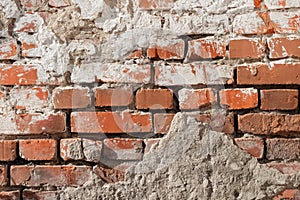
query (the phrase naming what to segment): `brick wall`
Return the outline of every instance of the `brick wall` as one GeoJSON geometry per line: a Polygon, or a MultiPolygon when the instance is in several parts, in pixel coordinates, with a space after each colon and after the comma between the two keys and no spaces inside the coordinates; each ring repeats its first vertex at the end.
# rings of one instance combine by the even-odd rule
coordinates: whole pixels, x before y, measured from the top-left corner
{"type": "MultiPolygon", "coordinates": [[[[0,4],[0,179],[0,199],[38,199],[55,198],[55,188],[70,186],[82,186],[94,173],[108,183],[124,180],[124,170],[142,159],[144,154],[168,132],[174,115],[178,112],[187,112],[201,122],[208,123],[212,130],[223,132],[233,138],[235,144],[263,163],[284,173],[295,173],[299,171],[300,141],[299,85],[300,81],[300,2],[296,0],[235,0],[230,2],[169,0],[109,1],[90,1],[89,5],[76,0],[3,0],[0,4]]],[[[299,193],[295,188],[288,188],[273,199],[295,198],[299,193]]]]}

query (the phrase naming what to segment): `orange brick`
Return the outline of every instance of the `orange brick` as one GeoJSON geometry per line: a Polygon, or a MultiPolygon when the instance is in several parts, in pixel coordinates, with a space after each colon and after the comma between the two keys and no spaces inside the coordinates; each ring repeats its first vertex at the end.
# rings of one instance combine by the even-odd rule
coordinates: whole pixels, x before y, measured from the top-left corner
{"type": "Polygon", "coordinates": [[[296,200],[300,199],[300,191],[296,189],[287,189],[285,190],[278,195],[272,198],[274,199],[271,200],[286,200],[291,199],[296,200]]]}
{"type": "Polygon", "coordinates": [[[136,96],[136,105],[137,109],[171,109],[174,107],[173,104],[173,91],[168,89],[141,89],[137,91],[136,96]]]}
{"type": "Polygon", "coordinates": [[[51,133],[61,133],[65,131],[66,129],[66,116],[64,113],[58,112],[59,113],[41,114],[20,114],[16,116],[16,124],[17,128],[20,133],[32,134],[51,133]]]}
{"type": "Polygon", "coordinates": [[[22,85],[30,85],[37,84],[38,82],[38,71],[36,67],[32,65],[0,65],[0,84],[3,85],[13,85],[17,84],[22,85]]]}
{"type": "Polygon", "coordinates": [[[12,161],[16,159],[17,153],[17,149],[16,151],[17,146],[17,142],[12,140],[0,140],[0,150],[1,148],[0,155],[0,161],[12,161]]]}
{"type": "Polygon", "coordinates": [[[239,88],[235,89],[225,89],[220,91],[220,104],[227,107],[228,110],[249,109],[254,108],[258,106],[258,94],[257,89],[251,88],[239,88]]]}
{"type": "Polygon", "coordinates": [[[278,37],[276,38],[270,38],[267,40],[268,46],[270,50],[270,58],[276,58],[295,57],[300,57],[300,52],[299,48],[300,44],[300,38],[292,38],[282,37],[278,37]]]}
{"type": "Polygon", "coordinates": [[[152,126],[151,113],[132,113],[123,111],[125,112],[71,112],[71,132],[92,133],[122,133],[143,132],[152,132],[152,126]]]}
{"type": "Polygon", "coordinates": [[[84,108],[88,107],[91,103],[91,98],[89,94],[89,90],[88,88],[80,87],[58,87],[53,90],[52,102],[53,101],[54,109],[69,109],[84,108]]]}
{"type": "Polygon", "coordinates": [[[64,186],[81,186],[91,179],[91,168],[90,166],[58,165],[47,165],[24,166],[20,165],[18,166],[12,166],[10,171],[11,177],[10,182],[12,186],[41,186],[46,183],[50,186],[55,186],[59,187],[64,186]]]}
{"type": "Polygon", "coordinates": [[[175,43],[165,46],[156,46],[157,52],[157,54],[160,59],[167,60],[178,59],[182,59],[184,58],[184,54],[185,44],[183,40],[180,40],[175,43]]]}
{"type": "Polygon", "coordinates": [[[265,47],[261,40],[255,39],[236,39],[234,40],[230,40],[229,45],[229,56],[231,59],[238,58],[246,58],[250,59],[251,58],[256,59],[264,57],[265,47]]]}
{"type": "Polygon", "coordinates": [[[156,113],[158,114],[154,114],[154,131],[155,133],[164,134],[168,133],[169,129],[171,125],[171,123],[175,114],[169,114],[165,113],[161,114],[162,113],[156,113]]]}
{"type": "Polygon", "coordinates": [[[120,106],[127,106],[132,103],[133,99],[133,92],[132,88],[109,88],[105,89],[101,88],[96,88],[94,89],[95,97],[95,106],[100,107],[120,106]]]}
{"type": "Polygon", "coordinates": [[[18,59],[18,53],[19,49],[17,43],[18,42],[14,39],[0,39],[0,60],[10,60],[8,59],[14,60],[18,59]]]}
{"type": "Polygon", "coordinates": [[[50,139],[31,139],[29,140],[19,140],[19,153],[22,158],[26,160],[52,160],[56,158],[57,147],[57,143],[56,140],[50,139]]]}
{"type": "Polygon", "coordinates": [[[257,137],[255,138],[235,138],[234,140],[237,146],[244,150],[253,156],[257,158],[261,158],[263,157],[264,147],[264,143],[262,139],[257,137]]]}
{"type": "Polygon", "coordinates": [[[141,160],[143,155],[143,149],[142,140],[136,139],[120,139],[117,138],[113,139],[105,139],[103,144],[104,144],[103,154],[104,158],[104,159],[115,160],[141,160]]]}
{"type": "Polygon", "coordinates": [[[184,110],[187,109],[198,109],[202,107],[206,107],[211,105],[216,102],[217,99],[216,94],[214,90],[210,88],[200,89],[189,89],[183,88],[185,89],[181,89],[178,93],[179,97],[179,103],[180,109],[184,110]]]}
{"type": "Polygon", "coordinates": [[[204,59],[211,58],[215,58],[219,57],[221,58],[226,56],[226,45],[224,42],[213,39],[200,39],[196,40],[192,40],[188,42],[189,47],[188,48],[188,53],[187,57],[189,60],[193,60],[201,58],[206,58],[204,59]]]}

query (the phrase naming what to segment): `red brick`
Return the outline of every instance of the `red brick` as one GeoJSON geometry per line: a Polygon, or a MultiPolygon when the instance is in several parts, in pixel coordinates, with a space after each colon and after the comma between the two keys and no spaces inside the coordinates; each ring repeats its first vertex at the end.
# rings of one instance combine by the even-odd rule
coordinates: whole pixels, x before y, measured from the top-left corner
{"type": "Polygon", "coordinates": [[[34,33],[38,32],[38,31],[42,26],[44,22],[43,18],[41,17],[39,13],[26,12],[26,13],[17,20],[15,24],[14,31],[17,32],[25,32],[34,33]]]}
{"type": "Polygon", "coordinates": [[[233,134],[234,132],[234,119],[233,114],[227,114],[227,115],[224,113],[213,113],[213,112],[209,114],[200,114],[194,115],[197,121],[204,123],[207,123],[212,130],[215,131],[219,132],[223,132],[227,134],[233,134]]]}
{"type": "Polygon", "coordinates": [[[256,39],[236,39],[234,40],[230,40],[229,45],[229,56],[231,59],[236,58],[243,58],[252,59],[250,58],[256,59],[264,57],[265,47],[265,45],[260,40],[256,39]]]}
{"type": "Polygon", "coordinates": [[[167,60],[180,59],[184,59],[184,54],[185,44],[183,40],[179,40],[181,41],[176,41],[175,43],[167,45],[168,46],[161,46],[157,45],[156,47],[157,55],[160,59],[167,60]]]}
{"type": "Polygon", "coordinates": [[[56,113],[51,113],[46,115],[44,114],[20,114],[16,116],[16,124],[17,128],[20,133],[38,134],[47,133],[61,133],[65,131],[66,129],[66,115],[63,113],[60,112],[56,113]]]}
{"type": "Polygon", "coordinates": [[[96,88],[94,89],[95,97],[95,106],[100,107],[123,106],[127,106],[130,105],[133,101],[133,92],[132,88],[96,88]]]}
{"type": "Polygon", "coordinates": [[[19,200],[20,198],[20,192],[18,191],[0,191],[0,199],[3,200],[19,200]]]}
{"type": "Polygon", "coordinates": [[[292,89],[271,89],[269,90],[261,90],[261,104],[260,109],[263,110],[296,110],[298,107],[298,90],[292,89]]]}
{"type": "Polygon", "coordinates": [[[32,190],[25,190],[21,193],[23,194],[23,199],[30,200],[50,200],[59,199],[59,194],[55,191],[48,191],[32,190]]]}
{"type": "Polygon", "coordinates": [[[250,114],[240,115],[238,117],[239,130],[243,132],[264,135],[291,135],[300,132],[300,125],[299,127],[300,119],[300,115],[277,114],[273,113],[248,113],[250,114]]]}
{"type": "Polygon", "coordinates": [[[7,179],[8,181],[7,177],[8,179],[7,174],[7,167],[2,165],[0,165],[0,186],[5,186],[7,183],[7,179]]]}
{"type": "Polygon", "coordinates": [[[264,147],[264,143],[262,139],[257,137],[255,138],[235,138],[234,140],[237,146],[242,149],[244,150],[253,156],[257,158],[261,158],[263,157],[264,147]]]}
{"type": "Polygon", "coordinates": [[[210,88],[200,89],[188,89],[184,88],[184,89],[179,90],[178,95],[180,109],[184,110],[187,109],[198,109],[202,107],[206,107],[211,105],[215,103],[217,101],[217,97],[216,94],[214,90],[210,88]]]}
{"type": "Polygon", "coordinates": [[[173,7],[174,0],[139,0],[139,8],[144,9],[169,9],[173,7]]]}
{"type": "Polygon", "coordinates": [[[157,48],[155,47],[151,47],[147,49],[147,57],[150,58],[158,58],[157,52],[157,48]]]}
{"type": "Polygon", "coordinates": [[[272,163],[267,163],[267,166],[271,168],[273,168],[279,171],[284,174],[294,174],[299,172],[300,170],[300,163],[298,162],[289,163],[285,163],[271,162],[272,163]]]}
{"type": "Polygon", "coordinates": [[[145,146],[144,152],[145,154],[149,152],[153,145],[154,147],[155,144],[159,144],[157,143],[162,139],[158,138],[154,138],[156,139],[146,139],[144,140],[145,146]]]}
{"type": "Polygon", "coordinates": [[[11,59],[14,60],[18,59],[18,53],[19,49],[17,43],[18,42],[14,39],[0,39],[0,60],[7,60],[11,59]]]}
{"type": "Polygon", "coordinates": [[[56,140],[50,139],[31,139],[29,140],[19,140],[19,153],[22,158],[26,160],[52,160],[56,158],[57,147],[57,143],[56,140]]]}
{"type": "Polygon", "coordinates": [[[69,138],[67,139],[62,139],[60,142],[60,155],[62,159],[66,161],[71,160],[83,160],[84,157],[83,152],[82,143],[82,139],[78,138],[69,138]]]}
{"type": "Polygon", "coordinates": [[[141,160],[143,156],[143,147],[142,140],[136,139],[126,139],[117,138],[113,139],[106,139],[104,140],[103,159],[114,160],[127,160],[125,161],[134,160],[141,160]]]}
{"type": "Polygon", "coordinates": [[[53,92],[52,101],[55,109],[69,109],[84,108],[88,107],[91,103],[91,98],[89,94],[89,90],[88,88],[80,87],[58,87],[53,90],[53,92]]]}
{"type": "Polygon", "coordinates": [[[300,78],[299,80],[300,72],[300,63],[295,62],[295,63],[280,64],[278,63],[271,63],[271,68],[266,65],[267,64],[256,64],[245,66],[239,66],[237,69],[237,83],[240,84],[259,85],[270,84],[300,84],[300,78]]]}
{"type": "Polygon", "coordinates": [[[261,1],[263,0],[253,0],[255,8],[260,8],[261,6],[261,1]]]}
{"type": "Polygon", "coordinates": [[[16,109],[28,109],[41,110],[41,109],[49,106],[48,102],[49,92],[47,88],[43,87],[22,88],[21,88],[16,87],[18,88],[13,88],[10,92],[10,98],[15,100],[15,104],[16,105],[14,105],[16,109]]]}
{"type": "Polygon", "coordinates": [[[137,91],[136,96],[136,105],[137,109],[171,109],[174,107],[173,104],[173,91],[168,89],[141,89],[137,91]]]}
{"type": "Polygon", "coordinates": [[[60,8],[58,7],[65,7],[70,5],[70,4],[69,0],[49,0],[48,5],[49,3],[49,6],[60,8]]]}
{"type": "Polygon", "coordinates": [[[152,126],[151,113],[141,113],[119,112],[71,112],[71,132],[92,133],[121,133],[142,132],[152,132],[152,126]]]}
{"type": "Polygon", "coordinates": [[[226,106],[227,109],[230,110],[249,109],[254,108],[258,106],[258,94],[257,89],[251,88],[238,88],[234,89],[226,89],[222,90],[219,92],[220,96],[220,103],[222,106],[226,106]]]}
{"type": "Polygon", "coordinates": [[[201,58],[207,59],[208,58],[222,58],[226,56],[226,44],[222,41],[217,40],[213,38],[214,39],[202,39],[192,40],[188,42],[188,53],[187,58],[190,60],[195,60],[201,58]]]}
{"type": "Polygon", "coordinates": [[[61,166],[53,165],[38,165],[34,166],[11,166],[10,175],[11,173],[11,178],[10,182],[12,186],[40,186],[44,185],[61,187],[59,186],[81,186],[91,179],[91,167],[89,166],[59,165],[61,166]]]}
{"type": "Polygon", "coordinates": [[[0,140],[0,147],[1,151],[0,152],[0,161],[12,161],[16,159],[17,153],[17,149],[16,151],[17,146],[17,142],[16,141],[8,140],[0,140]]]}
{"type": "Polygon", "coordinates": [[[43,3],[42,0],[20,0],[20,2],[22,6],[23,7],[27,10],[35,10],[41,7],[43,3]]]}
{"type": "Polygon", "coordinates": [[[38,42],[32,39],[27,39],[30,38],[30,36],[28,36],[28,38],[25,38],[29,41],[22,41],[21,46],[21,50],[22,48],[21,54],[23,57],[34,58],[38,58],[42,56],[42,53],[40,48],[38,42]]]}
{"type": "Polygon", "coordinates": [[[154,132],[157,134],[164,134],[168,133],[169,129],[171,125],[171,123],[175,114],[161,113],[157,113],[155,114],[154,115],[154,132]]]}
{"type": "Polygon", "coordinates": [[[121,181],[124,181],[125,177],[125,171],[119,169],[113,168],[109,168],[104,166],[96,165],[93,170],[95,174],[96,174],[103,180],[108,183],[113,183],[121,181]]]}
{"type": "Polygon", "coordinates": [[[268,46],[270,50],[270,58],[277,58],[296,57],[300,57],[300,48],[299,50],[300,42],[300,38],[284,37],[279,37],[275,38],[270,38],[267,40],[268,46]]]}
{"type": "Polygon", "coordinates": [[[266,158],[270,160],[282,159],[289,160],[294,159],[298,159],[300,156],[300,139],[291,139],[279,138],[276,138],[272,139],[268,139],[266,140],[267,150],[266,158]]]}
{"type": "Polygon", "coordinates": [[[130,59],[138,59],[143,57],[143,54],[141,50],[135,50],[137,51],[133,51],[129,56],[130,59]]]}
{"type": "Polygon", "coordinates": [[[300,191],[296,189],[287,189],[285,190],[276,196],[271,199],[273,200],[299,200],[300,198],[300,191]]]}
{"type": "Polygon", "coordinates": [[[21,85],[33,85],[38,83],[39,82],[38,71],[35,65],[7,65],[3,64],[1,65],[0,66],[0,84],[3,85],[16,85],[14,84],[21,85]]]}

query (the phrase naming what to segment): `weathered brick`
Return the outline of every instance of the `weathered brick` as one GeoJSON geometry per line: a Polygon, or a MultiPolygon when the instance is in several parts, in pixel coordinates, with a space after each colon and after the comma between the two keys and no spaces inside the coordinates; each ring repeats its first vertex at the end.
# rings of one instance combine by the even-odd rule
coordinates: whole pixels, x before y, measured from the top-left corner
{"type": "Polygon", "coordinates": [[[49,92],[47,88],[43,87],[22,88],[21,88],[18,87],[14,88],[10,91],[10,98],[14,100],[14,105],[16,109],[21,109],[32,110],[36,111],[46,107],[49,106],[48,102],[49,92]]]}
{"type": "Polygon", "coordinates": [[[269,53],[270,58],[277,58],[296,57],[300,57],[300,52],[299,48],[300,44],[300,38],[298,37],[275,37],[273,38],[268,38],[267,42],[270,50],[270,55],[269,53]]]}
{"type": "Polygon", "coordinates": [[[56,159],[57,145],[57,144],[56,140],[50,139],[32,139],[28,140],[19,140],[19,156],[26,160],[51,160],[56,159]]]}
{"type": "Polygon", "coordinates": [[[261,6],[261,1],[263,0],[253,0],[254,6],[256,8],[260,8],[261,6]]]}
{"type": "Polygon", "coordinates": [[[53,90],[52,99],[53,104],[55,109],[69,109],[84,108],[88,107],[91,103],[91,98],[89,94],[89,88],[85,87],[58,87],[53,90]]]}
{"type": "Polygon", "coordinates": [[[159,58],[165,60],[171,60],[182,59],[184,58],[184,54],[185,44],[183,40],[174,40],[176,41],[171,41],[173,42],[167,45],[157,45],[153,47],[149,47],[152,49],[152,48],[156,48],[156,53],[158,57],[159,58]]]}
{"type": "Polygon", "coordinates": [[[265,135],[279,135],[277,134],[289,135],[295,133],[299,133],[300,131],[300,125],[299,127],[300,119],[300,115],[277,114],[273,113],[248,113],[250,114],[240,115],[239,114],[238,119],[239,129],[240,131],[249,133],[265,135]]]}
{"type": "Polygon", "coordinates": [[[198,122],[207,123],[212,130],[215,131],[219,132],[223,132],[227,134],[233,134],[234,132],[234,119],[233,114],[217,113],[213,113],[213,112],[209,114],[198,114],[194,115],[194,116],[198,122]]]}
{"type": "Polygon", "coordinates": [[[263,110],[294,110],[298,108],[298,90],[294,89],[271,89],[269,90],[261,90],[261,104],[260,109],[263,110]]]}
{"type": "Polygon", "coordinates": [[[142,65],[134,64],[130,65],[114,64],[92,63],[86,63],[76,67],[76,65],[73,69],[71,77],[72,82],[77,83],[89,83],[98,82],[121,83],[142,83],[146,84],[150,83],[151,76],[150,75],[151,68],[150,65],[142,65]]]}
{"type": "Polygon", "coordinates": [[[80,138],[70,138],[66,139],[61,139],[60,144],[60,155],[62,159],[66,161],[71,160],[83,160],[84,156],[82,146],[82,139],[80,138]]]}
{"type": "Polygon", "coordinates": [[[14,31],[17,32],[25,32],[34,33],[38,32],[38,31],[42,26],[44,22],[43,18],[36,12],[35,13],[27,12],[17,20],[14,27],[14,31]]]}
{"type": "Polygon", "coordinates": [[[168,65],[161,63],[155,63],[155,84],[162,86],[167,86],[186,85],[191,86],[189,85],[210,84],[224,84],[233,82],[233,68],[228,66],[218,66],[212,65],[196,64],[175,64],[171,63],[168,65]]]}
{"type": "Polygon", "coordinates": [[[281,64],[277,63],[271,63],[271,67],[269,67],[265,64],[260,63],[246,66],[238,66],[237,71],[237,84],[257,85],[272,84],[300,84],[300,79],[298,78],[300,74],[300,63],[296,62],[294,63],[281,64]]]}
{"type": "Polygon", "coordinates": [[[42,0],[20,0],[20,2],[22,6],[23,7],[27,10],[35,10],[41,7],[43,4],[42,0]]]}
{"type": "Polygon", "coordinates": [[[143,89],[139,89],[136,94],[136,105],[137,109],[171,109],[174,107],[173,104],[173,91],[169,89],[145,89],[141,88],[143,89]]]}
{"type": "Polygon", "coordinates": [[[296,200],[300,199],[300,191],[297,189],[287,189],[285,190],[276,196],[275,197],[274,196],[272,200],[290,200],[288,199],[296,200]]]}
{"type": "Polygon", "coordinates": [[[71,132],[96,133],[119,133],[142,132],[152,132],[152,122],[150,113],[144,113],[138,112],[140,113],[120,112],[71,112],[71,132]]]}
{"type": "Polygon", "coordinates": [[[265,47],[261,40],[257,39],[248,39],[240,38],[242,39],[238,39],[230,40],[229,45],[229,58],[233,59],[236,58],[256,59],[264,57],[265,47]]]}
{"type": "Polygon", "coordinates": [[[16,126],[19,133],[30,134],[52,133],[61,133],[65,131],[66,129],[66,117],[65,113],[57,112],[59,113],[41,114],[20,114],[16,116],[16,126]]]}
{"type": "Polygon", "coordinates": [[[154,58],[158,58],[157,52],[157,48],[155,47],[151,47],[147,49],[147,57],[153,59],[154,58]]]}
{"type": "Polygon", "coordinates": [[[17,142],[12,140],[0,140],[0,150],[1,148],[0,155],[0,161],[12,161],[16,159],[17,153],[17,142]]]}
{"type": "Polygon", "coordinates": [[[115,168],[110,168],[103,166],[98,165],[93,168],[94,173],[96,174],[102,179],[106,182],[109,183],[113,183],[121,181],[124,181],[125,176],[125,172],[126,171],[115,168]]]}
{"type": "Polygon", "coordinates": [[[83,139],[82,141],[83,153],[86,161],[93,162],[100,162],[101,158],[102,146],[102,142],[100,141],[91,140],[87,139],[83,139]]]}
{"type": "Polygon", "coordinates": [[[168,133],[169,129],[171,125],[171,123],[175,114],[169,113],[157,113],[155,114],[154,115],[154,132],[157,134],[164,134],[168,133]]]}
{"type": "Polygon", "coordinates": [[[140,50],[136,50],[132,52],[129,56],[130,59],[139,59],[143,57],[143,52],[140,50]]]}
{"type": "Polygon", "coordinates": [[[19,49],[17,43],[18,42],[14,39],[0,39],[0,60],[14,60],[18,59],[18,55],[19,49]]]}
{"type": "Polygon", "coordinates": [[[270,160],[283,159],[288,160],[295,159],[299,159],[300,155],[300,139],[293,139],[279,138],[276,138],[272,139],[267,139],[266,142],[267,149],[266,158],[270,160]]]}
{"type": "Polygon", "coordinates": [[[215,103],[216,103],[217,99],[216,93],[213,89],[209,88],[201,89],[188,89],[184,88],[180,90],[179,89],[178,96],[180,109],[184,110],[189,109],[200,109],[198,108],[209,106],[215,103]]]}
{"type": "Polygon", "coordinates": [[[214,38],[208,38],[210,39],[204,38],[206,39],[202,39],[192,40],[188,42],[188,49],[187,58],[188,60],[192,60],[214,58],[222,58],[226,56],[226,45],[224,41],[221,41],[214,38]]]}
{"type": "Polygon", "coordinates": [[[60,8],[58,7],[65,7],[70,5],[70,4],[69,0],[49,0],[48,5],[49,3],[49,6],[60,8]]]}
{"type": "Polygon", "coordinates": [[[233,29],[234,32],[238,34],[263,34],[267,33],[269,29],[267,25],[266,25],[264,21],[260,16],[258,12],[251,12],[253,13],[248,13],[236,15],[232,23],[233,29]]]}
{"type": "Polygon", "coordinates": [[[27,64],[23,65],[19,64],[0,64],[0,85],[23,85],[50,84],[54,84],[55,82],[48,79],[50,77],[49,76],[46,71],[44,71],[42,67],[38,65],[33,65],[27,64]]]}
{"type": "Polygon", "coordinates": [[[103,145],[104,145],[103,152],[103,159],[116,160],[128,160],[126,161],[133,160],[141,160],[143,156],[143,149],[142,140],[136,139],[126,139],[117,138],[113,139],[105,139],[103,145]]]}
{"type": "Polygon", "coordinates": [[[10,183],[13,186],[40,186],[46,184],[50,186],[81,186],[91,179],[91,167],[89,166],[59,165],[61,166],[55,165],[44,165],[26,166],[18,165],[20,166],[12,165],[10,172],[11,176],[10,183]]]}
{"type": "Polygon", "coordinates": [[[261,158],[263,157],[264,149],[264,143],[262,139],[257,137],[253,138],[235,138],[234,140],[235,142],[238,147],[244,150],[253,156],[257,158],[261,158]]]}
{"type": "Polygon", "coordinates": [[[222,106],[226,106],[227,110],[249,109],[254,108],[258,106],[258,94],[257,89],[251,88],[237,88],[235,89],[226,89],[222,90],[219,92],[220,96],[220,103],[222,106]]]}
{"type": "Polygon", "coordinates": [[[133,90],[131,87],[113,88],[103,88],[99,87],[94,89],[95,101],[95,106],[100,107],[122,106],[127,106],[133,102],[133,90]]]}
{"type": "MultiPolygon", "coordinates": [[[[6,185],[8,180],[7,173],[7,167],[3,165],[0,165],[0,186],[4,186],[6,185]]],[[[0,196],[1,198],[1,194],[0,196]]]]}
{"type": "Polygon", "coordinates": [[[289,163],[291,162],[286,163],[270,162],[272,163],[267,163],[266,165],[271,168],[273,168],[279,171],[284,174],[294,174],[300,171],[300,164],[299,162],[295,162],[289,163]]]}
{"type": "Polygon", "coordinates": [[[24,57],[33,58],[37,58],[42,57],[42,49],[35,35],[26,35],[26,37],[22,37],[21,42],[21,55],[24,57]]]}
{"type": "Polygon", "coordinates": [[[153,145],[157,144],[161,139],[160,138],[156,138],[154,139],[146,139],[144,140],[145,146],[144,152],[145,154],[149,152],[153,145]]]}
{"type": "Polygon", "coordinates": [[[158,10],[165,9],[169,9],[173,7],[174,0],[158,0],[160,1],[154,0],[139,0],[139,8],[144,9],[154,9],[158,10]]]}
{"type": "Polygon", "coordinates": [[[293,8],[293,7],[295,8],[300,7],[300,3],[299,1],[289,0],[265,0],[264,3],[266,7],[266,8],[271,9],[289,8],[293,8]]]}
{"type": "Polygon", "coordinates": [[[30,200],[44,200],[59,199],[59,195],[58,192],[54,191],[48,191],[32,190],[24,190],[22,193],[22,195],[23,199],[30,200]]]}
{"type": "Polygon", "coordinates": [[[0,199],[7,200],[19,200],[20,198],[20,192],[18,191],[0,191],[0,199]]]}

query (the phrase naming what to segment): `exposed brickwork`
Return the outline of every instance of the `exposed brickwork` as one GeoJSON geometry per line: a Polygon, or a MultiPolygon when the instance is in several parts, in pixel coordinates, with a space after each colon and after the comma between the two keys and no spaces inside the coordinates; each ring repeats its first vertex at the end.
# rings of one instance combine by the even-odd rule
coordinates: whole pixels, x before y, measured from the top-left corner
{"type": "MultiPolygon", "coordinates": [[[[158,144],[169,131],[174,117],[179,112],[186,113],[212,130],[228,134],[235,144],[260,162],[285,174],[292,174],[299,171],[300,127],[299,93],[300,77],[300,33],[299,0],[241,0],[219,1],[153,0],[123,1],[91,0],[87,2],[76,0],[1,0],[0,5],[0,189],[0,199],[60,199],[58,189],[65,187],[79,187],[97,177],[108,183],[113,183],[124,180],[126,169],[140,161],[153,145],[158,144]]],[[[299,199],[299,190],[281,185],[282,191],[276,191],[275,199],[299,199]]]]}

